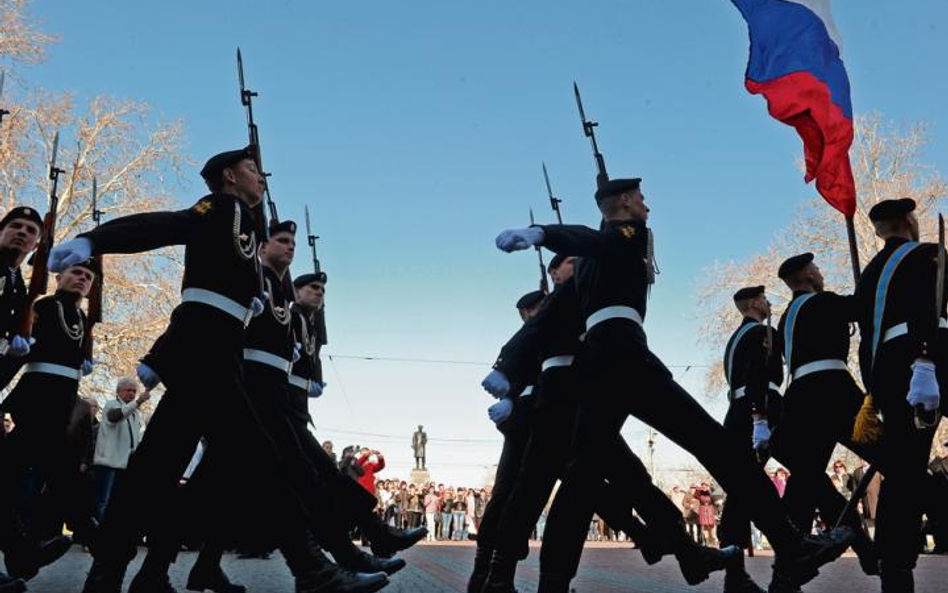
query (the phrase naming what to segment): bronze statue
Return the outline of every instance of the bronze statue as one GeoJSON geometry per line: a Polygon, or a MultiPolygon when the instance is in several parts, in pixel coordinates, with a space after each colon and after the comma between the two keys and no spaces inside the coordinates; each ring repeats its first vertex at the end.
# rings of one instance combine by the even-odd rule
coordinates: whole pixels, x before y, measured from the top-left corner
{"type": "Polygon", "coordinates": [[[416,469],[425,469],[427,436],[423,430],[423,426],[419,425],[417,431],[413,434],[412,441],[412,445],[416,462],[416,469]]]}

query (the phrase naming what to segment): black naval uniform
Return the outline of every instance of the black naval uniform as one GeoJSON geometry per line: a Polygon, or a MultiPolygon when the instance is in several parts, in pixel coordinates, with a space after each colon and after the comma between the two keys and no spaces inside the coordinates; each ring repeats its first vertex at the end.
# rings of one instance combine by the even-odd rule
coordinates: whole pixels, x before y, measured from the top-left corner
{"type": "Polygon", "coordinates": [[[920,244],[907,254],[894,270],[883,299],[879,299],[877,291],[884,268],[892,255],[908,241],[901,238],[889,238],[882,249],[865,268],[855,294],[859,307],[861,338],[859,353],[863,381],[883,415],[885,435],[880,450],[880,466],[885,468],[885,479],[880,490],[876,523],[876,541],[881,560],[883,587],[889,582],[894,590],[911,590],[911,572],[915,565],[919,551],[923,496],[919,495],[923,488],[934,429],[919,430],[914,423],[913,411],[906,400],[912,371],[910,367],[916,358],[924,356],[936,364],[942,413],[948,412],[948,349],[944,348],[946,311],[944,302],[935,306],[935,292],[937,247],[931,244],[920,244]],[[876,301],[884,302],[884,309],[880,312],[876,301]],[[875,317],[881,313],[881,323],[876,324],[875,317]],[[936,326],[936,318],[941,318],[940,327],[936,326]]]}
{"type": "Polygon", "coordinates": [[[544,226],[544,246],[558,253],[580,256],[575,273],[581,314],[586,320],[586,338],[574,364],[590,389],[587,396],[580,401],[572,453],[562,484],[548,518],[541,563],[560,574],[549,576],[557,591],[562,580],[574,576],[595,504],[595,495],[608,468],[604,452],[613,450],[623,422],[631,413],[695,455],[699,461],[729,493],[742,495],[749,505],[752,518],[779,552],[788,551],[790,559],[800,552],[801,536],[788,520],[773,485],[756,462],[747,444],[733,438],[673,379],[671,373],[649,349],[643,327],[648,289],[648,230],[643,222],[632,220],[605,221],[601,232],[583,226],[544,226]]]}
{"type": "MultiPolygon", "coordinates": [[[[570,279],[555,289],[538,313],[525,324],[506,345],[498,367],[513,376],[532,370],[536,362],[540,362],[541,373],[537,381],[536,402],[529,428],[529,437],[512,491],[505,504],[496,545],[499,554],[508,559],[523,560],[525,545],[566,464],[582,385],[572,365],[580,346],[579,336],[584,332],[583,320],[579,313],[579,297],[574,280],[570,279]]],[[[620,435],[610,449],[611,459],[605,479],[595,497],[595,511],[614,529],[623,531],[642,547],[657,543],[657,552],[650,554],[643,550],[649,563],[657,562],[666,550],[684,553],[681,542],[693,543],[683,529],[681,512],[661,490],[654,486],[645,466],[620,435]],[[635,516],[633,509],[649,524],[648,530],[635,516]]]]}
{"type": "MultiPolygon", "coordinates": [[[[729,407],[723,423],[724,429],[732,438],[751,448],[753,428],[752,415],[758,414],[765,416],[771,429],[778,425],[783,401],[778,391],[783,381],[783,372],[780,340],[768,326],[746,316],[727,343],[724,360],[725,375],[729,384],[729,407]],[[765,341],[770,331],[772,348],[768,357],[765,341]]],[[[747,548],[751,546],[750,510],[746,502],[738,495],[729,494],[725,502],[718,534],[722,546],[731,545],[747,548]]]]}
{"type": "Polygon", "coordinates": [[[9,440],[9,456],[18,468],[15,474],[22,485],[22,516],[28,526],[43,538],[58,534],[62,524],[61,519],[66,518],[73,529],[87,536],[90,525],[90,508],[83,509],[76,494],[80,486],[79,463],[69,464],[76,457],[70,448],[67,432],[73,410],[78,401],[78,388],[82,373],[86,319],[78,304],[78,295],[59,291],[55,295],[38,300],[34,305],[35,316],[32,333],[36,341],[28,356],[20,360],[25,363],[24,374],[0,408],[14,416],[16,427],[9,440]],[[40,494],[48,490],[49,498],[40,494]],[[51,508],[44,508],[47,502],[51,508]]]}
{"type": "Polygon", "coordinates": [[[291,310],[293,334],[301,347],[300,358],[294,363],[290,372],[288,385],[285,380],[285,395],[282,399],[282,409],[306,457],[319,474],[322,484],[328,489],[330,516],[336,521],[338,528],[347,534],[357,525],[370,540],[377,536],[383,527],[375,511],[377,499],[354,480],[342,472],[309,429],[312,420],[308,410],[310,384],[323,381],[321,361],[319,357],[321,346],[327,344],[323,311],[308,311],[300,305],[293,305],[291,310]]]}
{"type": "MultiPolygon", "coordinates": [[[[522,375],[525,379],[518,383],[512,383],[510,393],[507,397],[513,401],[513,410],[510,416],[496,427],[503,436],[504,441],[496,472],[490,499],[486,505],[477,536],[477,555],[482,559],[488,559],[501,542],[499,529],[506,503],[513,491],[517,478],[521,471],[523,457],[530,435],[530,431],[536,398],[534,382],[540,371],[540,364],[536,361],[531,364],[530,370],[522,375]]],[[[526,558],[528,551],[528,540],[505,542],[516,547],[515,556],[519,558],[526,558]]],[[[503,372],[506,353],[503,349],[495,366],[503,372]]]]}
{"type": "MultiPolygon", "coordinates": [[[[258,291],[257,250],[254,215],[244,202],[232,195],[214,192],[184,211],[137,214],[112,220],[81,236],[91,241],[94,254],[143,252],[171,245],[185,245],[185,267],[182,285],[182,303],[173,310],[168,328],[154,348],[149,362],[167,388],[108,508],[95,549],[96,562],[87,585],[120,569],[135,555],[135,547],[144,531],[153,542],[174,542],[182,531],[173,501],[179,481],[202,435],[217,449],[216,462],[222,466],[220,486],[231,493],[217,501],[217,517],[241,517],[240,529],[263,539],[293,540],[294,549],[305,549],[305,534],[300,527],[306,514],[298,498],[292,493],[287,468],[279,459],[273,442],[263,431],[244,387],[242,354],[245,328],[251,317],[251,303],[258,291]]],[[[212,527],[223,535],[236,528],[234,520],[212,527]]],[[[288,562],[304,562],[302,558],[287,558],[288,562]]]]}
{"type": "MultiPolygon", "coordinates": [[[[842,443],[875,464],[876,457],[871,448],[853,443],[851,437],[856,416],[863,402],[863,393],[849,373],[847,364],[850,348],[850,322],[856,321],[858,311],[853,298],[827,291],[818,293],[795,291],[792,299],[780,320],[778,329],[785,352],[790,383],[785,393],[783,416],[771,439],[774,456],[791,471],[783,499],[791,519],[799,529],[806,531],[811,528],[817,507],[823,520],[833,525],[848,502],[833,485],[825,470],[837,443],[842,443]]],[[[854,545],[866,570],[871,568],[873,574],[878,571],[877,560],[869,557],[870,544],[854,511],[844,521],[862,535],[854,545]]]]}
{"type": "MultiPolygon", "coordinates": [[[[0,277],[0,341],[8,346],[16,333],[16,326],[18,314],[23,310],[27,299],[26,288],[19,267],[6,267],[3,277],[0,277]]],[[[0,355],[0,389],[5,388],[10,382],[19,370],[23,363],[22,358],[14,357],[7,352],[0,355]]]]}

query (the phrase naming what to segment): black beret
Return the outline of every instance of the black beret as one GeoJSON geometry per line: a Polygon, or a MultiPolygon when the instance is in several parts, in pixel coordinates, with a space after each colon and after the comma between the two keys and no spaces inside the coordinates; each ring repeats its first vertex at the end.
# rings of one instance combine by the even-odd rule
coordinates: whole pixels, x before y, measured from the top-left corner
{"type": "Polygon", "coordinates": [[[620,194],[627,191],[631,191],[639,189],[642,178],[631,178],[629,179],[614,179],[606,182],[597,189],[595,196],[596,201],[598,202],[607,197],[620,194]]]}
{"type": "Polygon", "coordinates": [[[4,228],[8,223],[15,219],[23,219],[31,221],[38,225],[42,233],[43,225],[43,220],[37,210],[33,208],[25,206],[21,206],[10,209],[0,222],[0,229],[4,228]]]}
{"type": "Polygon", "coordinates": [[[528,293],[524,295],[517,301],[516,306],[517,309],[527,309],[532,308],[540,303],[546,295],[541,291],[537,290],[528,293]]]}
{"type": "Polygon", "coordinates": [[[293,283],[294,287],[299,288],[317,282],[325,284],[327,280],[327,275],[323,272],[316,273],[311,273],[303,274],[293,279],[293,283]]]}
{"type": "Polygon", "coordinates": [[[289,233],[295,236],[297,226],[295,222],[288,220],[278,222],[273,220],[269,220],[269,233],[271,236],[279,233],[289,233]]]}
{"type": "Polygon", "coordinates": [[[208,160],[200,172],[201,177],[208,181],[215,181],[219,179],[223,170],[245,159],[254,159],[255,157],[253,146],[248,146],[241,149],[223,152],[213,156],[208,160]]]}
{"type": "Polygon", "coordinates": [[[871,208],[869,212],[869,217],[872,222],[877,222],[901,218],[914,211],[916,207],[915,201],[909,198],[893,199],[881,201],[871,208]]]}
{"type": "Polygon", "coordinates": [[[739,290],[733,295],[733,300],[737,302],[758,297],[765,293],[765,287],[761,285],[761,286],[746,287],[739,290]]]}
{"type": "Polygon", "coordinates": [[[785,280],[790,276],[801,270],[811,263],[814,259],[814,253],[806,253],[793,256],[785,260],[780,266],[778,270],[778,276],[781,280],[785,280]]]}
{"type": "Polygon", "coordinates": [[[90,271],[94,274],[98,276],[101,270],[95,258],[90,258],[86,260],[75,264],[69,267],[81,267],[86,269],[90,271]]]}
{"type": "Polygon", "coordinates": [[[569,256],[561,254],[556,254],[551,260],[546,271],[551,272],[559,267],[569,256]]]}

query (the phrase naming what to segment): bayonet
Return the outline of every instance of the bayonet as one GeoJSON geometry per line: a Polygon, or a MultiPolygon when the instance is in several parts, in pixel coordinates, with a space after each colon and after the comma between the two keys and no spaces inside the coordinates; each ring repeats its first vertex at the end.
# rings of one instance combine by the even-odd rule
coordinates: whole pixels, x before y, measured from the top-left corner
{"type": "MultiPolygon", "coordinates": [[[[5,79],[5,71],[0,71],[0,98],[2,98],[3,94],[5,79]]],[[[4,116],[10,114],[10,111],[5,109],[0,105],[0,122],[1,124],[4,116]]]]}
{"type": "Polygon", "coordinates": [[[562,225],[563,223],[560,208],[561,199],[555,197],[553,192],[545,163],[541,163],[546,187],[552,210],[555,212],[557,218],[558,224],[562,225]]]}
{"type": "Polygon", "coordinates": [[[582,124],[584,135],[589,138],[597,169],[597,187],[600,187],[609,180],[603,155],[599,150],[595,134],[595,129],[599,124],[596,122],[588,120],[584,109],[580,92],[577,84],[574,80],[574,93],[582,124]]]}
{"type": "Polygon", "coordinates": [[[319,237],[313,234],[311,230],[310,218],[308,206],[304,205],[304,210],[307,239],[308,243],[311,248],[314,268],[314,273],[319,274],[321,273],[321,266],[317,254],[316,243],[319,237]]]}

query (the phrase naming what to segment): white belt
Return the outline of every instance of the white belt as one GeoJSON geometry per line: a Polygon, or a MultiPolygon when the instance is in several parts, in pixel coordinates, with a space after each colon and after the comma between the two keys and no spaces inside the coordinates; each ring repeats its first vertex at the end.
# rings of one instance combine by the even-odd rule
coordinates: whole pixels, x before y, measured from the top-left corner
{"type": "Polygon", "coordinates": [[[532,394],[534,389],[534,385],[528,385],[521,391],[520,396],[521,397],[526,397],[532,394]]]}
{"type": "Polygon", "coordinates": [[[290,361],[265,351],[254,349],[243,349],[243,356],[244,360],[256,362],[270,366],[289,374],[293,363],[290,361]]]}
{"type": "Polygon", "coordinates": [[[849,370],[846,362],[842,360],[827,359],[812,362],[802,365],[795,370],[792,375],[793,381],[813,373],[832,370],[849,370]]]}
{"type": "Polygon", "coordinates": [[[541,365],[541,370],[545,371],[551,368],[570,366],[573,362],[575,357],[572,355],[560,355],[545,359],[541,365]]]}
{"type": "MultiPolygon", "coordinates": [[[[744,397],[746,390],[746,386],[742,386],[736,390],[732,391],[732,399],[738,399],[744,397]]],[[[770,390],[779,392],[779,386],[769,381],[768,386],[770,390]]]]}
{"type": "Polygon", "coordinates": [[[33,362],[25,365],[23,373],[40,373],[54,375],[78,381],[82,378],[82,369],[76,369],[58,364],[38,362],[33,362]]]}
{"type": "Polygon", "coordinates": [[[311,382],[308,380],[302,377],[294,375],[290,375],[288,380],[290,384],[301,389],[302,389],[308,393],[310,386],[311,382]]]}
{"type": "Polygon", "coordinates": [[[182,302],[192,302],[201,303],[218,309],[232,316],[242,322],[245,327],[249,324],[253,314],[252,310],[227,297],[206,289],[196,288],[187,288],[182,291],[182,302]]]}
{"type": "MultiPolygon", "coordinates": [[[[889,328],[884,334],[882,342],[884,343],[897,338],[908,334],[908,323],[901,323],[889,328]]],[[[944,318],[939,318],[938,327],[944,329],[948,329],[948,319],[944,318]]]]}
{"type": "Polygon", "coordinates": [[[586,321],[586,326],[587,332],[594,326],[604,321],[612,319],[629,319],[640,325],[643,325],[643,319],[640,313],[632,307],[626,306],[610,306],[599,310],[588,317],[586,321]]]}

